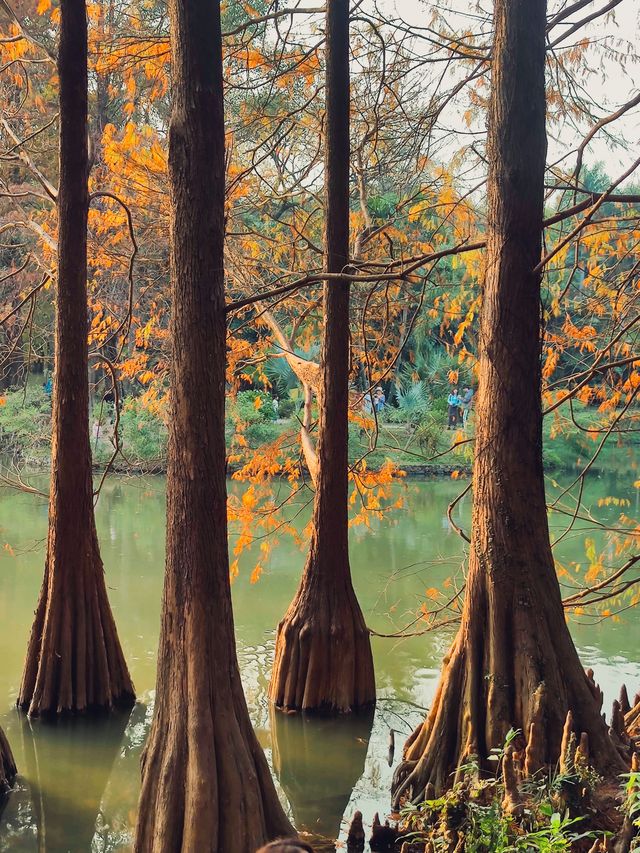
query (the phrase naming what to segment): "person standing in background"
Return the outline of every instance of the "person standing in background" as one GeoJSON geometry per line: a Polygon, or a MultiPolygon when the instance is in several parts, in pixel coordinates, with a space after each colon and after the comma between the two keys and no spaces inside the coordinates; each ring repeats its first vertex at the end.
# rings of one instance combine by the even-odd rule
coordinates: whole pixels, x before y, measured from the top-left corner
{"type": "Polygon", "coordinates": [[[471,388],[464,388],[460,404],[460,409],[462,424],[465,429],[468,421],[469,414],[472,404],[474,393],[471,388]]]}
{"type": "Polygon", "coordinates": [[[459,409],[461,400],[458,394],[458,389],[456,388],[450,393],[447,401],[448,405],[448,430],[455,429],[458,423],[459,409]]]}

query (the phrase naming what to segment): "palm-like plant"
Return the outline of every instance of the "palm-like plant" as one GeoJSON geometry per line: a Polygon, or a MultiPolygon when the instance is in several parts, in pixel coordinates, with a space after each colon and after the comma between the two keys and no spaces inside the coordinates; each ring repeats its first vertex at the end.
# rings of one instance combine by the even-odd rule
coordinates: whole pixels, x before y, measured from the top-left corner
{"type": "Polygon", "coordinates": [[[400,380],[393,391],[397,408],[392,412],[392,419],[415,426],[422,422],[429,411],[431,406],[427,383],[423,380],[416,381],[409,365],[402,365],[400,380]]]}
{"type": "Polygon", "coordinates": [[[286,359],[282,357],[278,357],[272,356],[265,362],[264,371],[270,383],[274,393],[281,398],[287,396],[289,392],[298,386],[298,380],[286,359]]]}

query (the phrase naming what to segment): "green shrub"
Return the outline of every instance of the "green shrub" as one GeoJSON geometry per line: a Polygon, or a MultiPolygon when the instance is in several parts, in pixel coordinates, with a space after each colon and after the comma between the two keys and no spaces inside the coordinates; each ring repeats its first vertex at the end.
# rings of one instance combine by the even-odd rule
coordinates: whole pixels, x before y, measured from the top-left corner
{"type": "Polygon", "coordinates": [[[282,431],[281,427],[272,421],[264,421],[251,424],[245,430],[244,435],[248,443],[251,448],[258,448],[264,444],[268,444],[274,441],[281,435],[282,431]]]}
{"type": "Polygon", "coordinates": [[[8,392],[3,396],[4,403],[0,406],[0,447],[4,453],[22,453],[48,447],[50,440],[51,412],[51,399],[40,386],[29,386],[24,390],[8,392]]]}
{"type": "Polygon", "coordinates": [[[279,400],[278,415],[281,418],[288,418],[293,416],[297,409],[297,403],[289,397],[284,398],[279,400]]]}
{"type": "Polygon", "coordinates": [[[437,452],[439,439],[442,433],[442,424],[432,417],[428,416],[417,426],[414,436],[420,448],[421,452],[427,456],[432,456],[437,452]]]}
{"type": "Polygon", "coordinates": [[[93,421],[102,424],[112,422],[114,418],[114,404],[103,400],[98,400],[94,405],[92,411],[93,421]]]}
{"type": "Polygon", "coordinates": [[[137,398],[129,398],[125,401],[120,418],[120,431],[123,453],[125,457],[134,461],[155,461],[165,457],[167,445],[167,429],[162,420],[154,413],[145,408],[137,398]]]}
{"type": "Polygon", "coordinates": [[[443,423],[445,423],[448,415],[448,408],[447,397],[443,395],[439,395],[432,398],[430,407],[430,411],[434,418],[443,423]]]}
{"type": "Polygon", "coordinates": [[[423,421],[430,410],[430,401],[426,383],[422,381],[405,382],[402,387],[396,386],[394,393],[397,408],[385,407],[387,417],[390,421],[417,425],[423,421]]]}
{"type": "Polygon", "coordinates": [[[276,420],[278,415],[273,405],[273,398],[266,392],[255,390],[246,390],[238,393],[235,398],[231,400],[227,407],[227,417],[234,424],[240,423],[245,424],[261,423],[276,420]],[[260,404],[255,403],[259,398],[260,404]]]}

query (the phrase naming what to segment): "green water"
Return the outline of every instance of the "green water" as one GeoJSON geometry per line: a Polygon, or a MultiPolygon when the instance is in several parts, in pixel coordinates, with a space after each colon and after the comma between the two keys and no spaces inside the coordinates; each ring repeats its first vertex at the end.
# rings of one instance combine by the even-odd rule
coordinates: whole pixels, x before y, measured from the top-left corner
{"type": "MultiPolygon", "coordinates": [[[[0,851],[128,851],[136,812],[140,754],[148,728],[154,684],[164,550],[164,482],[162,478],[111,478],[105,485],[97,507],[97,520],[110,598],[139,699],[130,716],[96,721],[66,721],[55,725],[28,721],[14,710],[28,634],[42,575],[47,509],[43,498],[13,491],[0,491],[0,721],[12,745],[21,775],[19,788],[8,802],[0,829],[0,851]]],[[[244,553],[233,589],[239,660],[252,718],[283,798],[297,826],[331,840],[344,831],[344,821],[359,807],[369,823],[375,811],[386,812],[392,769],[387,762],[389,729],[396,730],[396,761],[404,739],[428,706],[450,635],[441,633],[401,640],[373,638],[378,695],[375,715],[349,720],[301,719],[273,713],[266,699],[275,626],[292,597],[305,556],[291,541],[282,537],[257,585],[248,582],[255,555],[244,553]]],[[[445,578],[460,572],[464,545],[450,527],[446,517],[447,503],[462,489],[460,484],[446,479],[404,485],[405,508],[372,523],[371,528],[352,529],[351,558],[355,586],[369,626],[386,633],[410,623],[428,588],[438,587],[445,578]]],[[[585,665],[593,666],[609,703],[624,680],[632,693],[640,687],[640,613],[629,609],[617,623],[610,620],[591,625],[571,623],[585,665]]],[[[585,489],[585,503],[600,521],[614,524],[621,510],[597,506],[599,499],[612,495],[630,499],[627,514],[639,516],[638,495],[631,478],[594,478],[585,489]]],[[[561,544],[561,560],[585,561],[585,537],[594,535],[590,525],[580,521],[561,544]]],[[[468,525],[471,499],[467,495],[453,513],[457,523],[468,525]]],[[[597,548],[606,546],[606,534],[595,534],[597,548]]]]}

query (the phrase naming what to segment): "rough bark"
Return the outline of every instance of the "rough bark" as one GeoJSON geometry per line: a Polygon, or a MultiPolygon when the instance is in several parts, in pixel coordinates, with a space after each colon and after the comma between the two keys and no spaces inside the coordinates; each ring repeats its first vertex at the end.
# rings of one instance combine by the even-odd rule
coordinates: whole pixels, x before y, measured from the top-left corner
{"type": "Polygon", "coordinates": [[[85,0],[63,0],[61,7],[60,40],[58,64],[60,87],[60,176],[58,196],[58,269],[55,340],[55,372],[52,403],[52,434],[49,524],[45,573],[27,652],[18,705],[32,715],[105,709],[134,704],[134,690],[121,649],[107,595],[95,524],[88,412],[87,275],[88,158],[87,153],[87,29],[85,0]]]}
{"type": "Polygon", "coordinates": [[[142,785],[134,850],[158,853],[247,853],[272,838],[293,833],[276,794],[263,752],[252,729],[239,674],[235,647],[228,560],[224,420],[226,334],[223,261],[225,162],[220,6],[217,0],[171,0],[169,5],[174,95],[169,137],[169,156],[173,369],[168,455],[166,564],[154,718],[142,762],[142,785]]]}
{"type": "Polygon", "coordinates": [[[0,729],[0,815],[2,811],[2,807],[6,796],[13,784],[17,771],[14,759],[7,739],[2,729],[0,729]]]}
{"type": "MultiPolygon", "coordinates": [[[[375,701],[375,683],[369,634],[352,585],[348,551],[348,425],[350,349],[349,332],[349,284],[347,280],[325,283],[323,294],[324,323],[321,356],[321,392],[319,396],[319,423],[312,534],[309,553],[298,591],[278,628],[270,698],[278,706],[288,710],[319,710],[345,712],[357,710],[375,701]]],[[[325,267],[328,272],[343,272],[347,268],[349,253],[349,0],[327,0],[326,27],[325,267]]]]}
{"type": "Polygon", "coordinates": [[[601,696],[581,666],[565,620],[548,534],[542,460],[540,274],[534,271],[541,255],[544,174],[546,149],[544,71],[545,0],[496,0],[493,74],[488,136],[489,169],[487,267],[481,316],[473,510],[468,580],[460,630],[447,657],[430,714],[405,745],[405,761],[396,773],[393,798],[397,804],[406,795],[419,802],[428,787],[437,794],[454,782],[456,769],[473,753],[483,765],[491,749],[502,747],[509,728],[520,729],[529,741],[529,762],[553,765],[559,760],[567,711],[572,711],[575,735],[588,734],[591,763],[605,776],[616,774],[624,767],[600,715],[601,696]]]}

